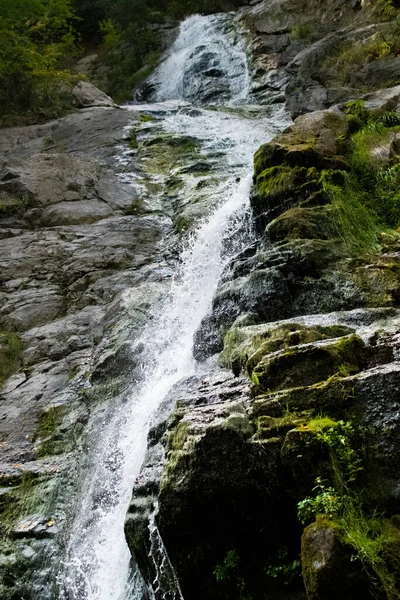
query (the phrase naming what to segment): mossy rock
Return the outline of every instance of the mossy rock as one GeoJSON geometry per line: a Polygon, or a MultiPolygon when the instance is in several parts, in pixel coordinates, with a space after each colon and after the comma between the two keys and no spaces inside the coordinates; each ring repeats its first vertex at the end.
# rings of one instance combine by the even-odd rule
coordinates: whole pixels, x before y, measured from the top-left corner
{"type": "Polygon", "coordinates": [[[326,380],[337,373],[346,376],[358,372],[364,363],[364,343],[359,336],[351,335],[334,342],[291,348],[274,355],[265,356],[254,368],[251,373],[255,392],[309,386],[326,380]]]}
{"type": "Polygon", "coordinates": [[[62,454],[72,449],[71,445],[64,434],[60,430],[63,420],[67,413],[67,406],[63,405],[53,406],[42,412],[39,418],[39,425],[32,440],[37,444],[36,458],[47,456],[62,454]]]}
{"type": "Polygon", "coordinates": [[[353,548],[342,541],[340,530],[335,522],[331,521],[326,517],[322,517],[305,529],[302,538],[302,564],[303,578],[308,600],[335,600],[339,597],[343,600],[354,600],[354,598],[361,598],[371,600],[374,596],[370,589],[369,583],[360,564],[352,560],[353,548]]]}
{"type": "Polygon", "coordinates": [[[164,475],[159,496],[158,525],[165,544],[174,558],[174,565],[185,597],[219,599],[232,597],[232,590],[228,593],[215,577],[216,565],[222,563],[228,550],[234,548],[240,558],[241,575],[249,587],[249,591],[259,598],[265,583],[265,565],[273,562],[281,544],[289,544],[291,551],[290,556],[295,557],[294,546],[298,552],[299,530],[293,498],[287,493],[288,485],[281,476],[280,441],[278,437],[255,441],[230,427],[226,428],[222,420],[217,426],[209,426],[201,436],[181,421],[167,443],[167,468],[164,475]],[[254,543],[260,550],[254,558],[254,543]],[[268,544],[261,543],[266,539],[270,540],[268,544]]]}
{"type": "Polygon", "coordinates": [[[400,273],[399,269],[400,265],[397,261],[390,264],[371,264],[361,265],[352,270],[351,277],[355,284],[363,293],[366,305],[371,307],[394,306],[398,306],[400,301],[400,273]]]}
{"type": "Polygon", "coordinates": [[[291,472],[296,483],[296,487],[294,491],[299,500],[309,495],[310,491],[314,488],[316,477],[329,478],[332,474],[331,465],[329,459],[329,451],[318,439],[316,432],[308,429],[305,424],[307,420],[303,420],[303,422],[287,431],[282,445],[281,456],[283,463],[291,472]]]}
{"type": "Polygon", "coordinates": [[[267,168],[284,164],[293,167],[298,166],[302,167],[333,168],[335,164],[345,166],[346,162],[341,155],[341,149],[337,139],[347,134],[348,130],[348,123],[345,114],[335,108],[327,110],[318,111],[300,116],[295,121],[293,125],[271,142],[262,146],[255,155],[254,162],[256,176],[267,168]]]}
{"type": "Polygon", "coordinates": [[[342,239],[335,237],[334,239],[324,240],[319,239],[291,240],[284,243],[279,247],[283,250],[291,250],[297,259],[296,274],[298,278],[312,277],[318,279],[327,269],[331,269],[339,260],[343,259],[346,254],[346,246],[342,239]]]}
{"type": "Polygon", "coordinates": [[[281,214],[286,210],[290,209],[293,205],[302,202],[306,202],[321,190],[319,182],[319,174],[315,169],[297,166],[293,167],[285,164],[265,168],[255,177],[255,187],[256,193],[252,195],[251,201],[253,209],[257,217],[266,216],[261,220],[263,225],[281,214]]]}
{"type": "Polygon", "coordinates": [[[273,220],[268,226],[266,231],[272,243],[291,240],[304,239],[315,239],[328,240],[337,236],[337,231],[332,222],[331,209],[325,206],[312,208],[295,207],[287,211],[282,215],[273,220]]]}
{"type": "Polygon", "coordinates": [[[311,414],[304,411],[299,413],[284,412],[283,416],[276,417],[265,415],[258,416],[256,420],[257,426],[257,436],[262,439],[267,439],[276,436],[283,436],[288,432],[302,426],[308,419],[311,414]]]}
{"type": "Polygon", "coordinates": [[[349,335],[355,331],[350,328],[342,325],[322,326],[317,325],[309,327],[298,323],[283,323],[277,327],[273,325],[261,325],[232,328],[226,335],[224,341],[224,349],[220,356],[220,365],[232,367],[235,373],[246,368],[250,375],[262,358],[273,352],[298,345],[349,335]]]}
{"type": "Polygon", "coordinates": [[[169,173],[170,170],[180,164],[184,160],[186,165],[188,157],[194,156],[199,157],[199,145],[195,138],[188,136],[178,136],[166,135],[138,142],[138,152],[140,160],[143,160],[143,166],[147,173],[154,174],[162,174],[169,173]]]}

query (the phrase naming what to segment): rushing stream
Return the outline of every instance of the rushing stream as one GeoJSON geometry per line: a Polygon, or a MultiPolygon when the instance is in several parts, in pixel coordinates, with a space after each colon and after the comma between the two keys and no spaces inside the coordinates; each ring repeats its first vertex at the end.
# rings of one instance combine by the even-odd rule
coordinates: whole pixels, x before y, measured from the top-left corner
{"type": "MultiPolygon", "coordinates": [[[[61,599],[66,600],[118,600],[155,598],[154,591],[146,588],[131,562],[124,536],[124,521],[134,482],[139,473],[146,448],[146,440],[152,416],[173,385],[194,373],[196,368],[192,353],[193,336],[210,308],[219,278],[229,258],[241,249],[248,234],[248,200],[252,176],[252,163],[254,151],[287,123],[281,107],[258,107],[249,96],[250,80],[245,49],[233,17],[229,15],[192,16],[182,24],[176,43],[149,82],[154,86],[154,103],[128,106],[134,115],[141,111],[158,118],[147,126],[142,136],[159,136],[161,132],[196,139],[200,147],[201,156],[215,167],[205,177],[209,183],[201,188],[201,198],[206,216],[198,222],[197,228],[188,237],[168,294],[139,340],[142,346],[142,381],[132,388],[129,400],[115,404],[107,418],[92,424],[93,446],[85,475],[76,518],[71,528],[63,572],[60,576],[61,599]]],[[[181,199],[194,197],[196,176],[189,169],[179,193],[181,199]]],[[[182,597],[176,580],[174,590],[164,590],[172,598],[182,597]]],[[[151,535],[158,537],[155,528],[151,535]]],[[[157,598],[163,598],[162,589],[157,598]]]]}

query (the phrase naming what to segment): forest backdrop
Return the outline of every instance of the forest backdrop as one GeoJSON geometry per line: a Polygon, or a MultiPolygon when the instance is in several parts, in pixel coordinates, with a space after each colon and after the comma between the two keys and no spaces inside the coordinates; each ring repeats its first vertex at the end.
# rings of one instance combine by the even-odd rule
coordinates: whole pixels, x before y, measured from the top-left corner
{"type": "Polygon", "coordinates": [[[150,73],[159,59],[162,41],[159,28],[167,22],[172,25],[185,16],[194,12],[211,12],[222,7],[216,0],[0,0],[0,125],[28,124],[60,116],[71,108],[72,100],[70,92],[72,85],[83,77],[73,69],[78,58],[88,50],[94,49],[99,55],[98,63],[107,69],[107,93],[111,94],[116,102],[128,100],[136,83],[150,73]]]}

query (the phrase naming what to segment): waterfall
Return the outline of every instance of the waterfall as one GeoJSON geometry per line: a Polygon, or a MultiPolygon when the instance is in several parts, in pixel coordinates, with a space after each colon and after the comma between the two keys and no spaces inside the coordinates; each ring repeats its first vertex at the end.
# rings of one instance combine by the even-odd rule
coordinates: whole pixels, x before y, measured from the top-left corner
{"type": "Polygon", "coordinates": [[[240,38],[235,39],[231,20],[224,15],[216,15],[205,17],[195,15],[188,18],[181,26],[180,33],[167,57],[149,80],[156,88],[156,99],[161,101],[173,99],[183,99],[202,104],[236,104],[248,97],[250,86],[250,79],[247,67],[247,59],[243,43],[240,38]]]}
{"type": "Polygon", "coordinates": [[[202,320],[209,311],[218,282],[225,265],[233,253],[239,251],[244,221],[249,221],[249,194],[252,178],[252,161],[255,150],[286,124],[282,109],[267,110],[261,107],[246,107],[250,79],[243,44],[235,33],[234,18],[230,15],[196,16],[189,17],[181,26],[180,33],[173,47],[151,80],[156,89],[155,105],[130,105],[129,110],[160,114],[161,107],[164,115],[160,122],[164,132],[171,134],[187,135],[200,141],[202,156],[219,156],[219,176],[215,182],[211,175],[208,194],[219,202],[217,208],[199,223],[197,228],[188,238],[168,294],[160,309],[159,305],[139,341],[144,348],[141,382],[133,388],[127,401],[117,400],[108,413],[97,415],[91,423],[91,444],[76,517],[72,524],[62,572],[59,578],[61,600],[119,600],[151,598],[153,594],[141,581],[139,575],[130,564],[130,556],[124,537],[124,522],[133,484],[139,473],[146,449],[146,441],[153,414],[174,384],[195,372],[196,366],[192,353],[193,337],[202,320]],[[189,101],[197,106],[196,110],[188,110],[189,101]],[[206,108],[209,103],[218,105],[217,110],[206,108]],[[235,238],[235,248],[228,242],[235,238]],[[240,105],[240,110],[231,106],[240,105]]]}

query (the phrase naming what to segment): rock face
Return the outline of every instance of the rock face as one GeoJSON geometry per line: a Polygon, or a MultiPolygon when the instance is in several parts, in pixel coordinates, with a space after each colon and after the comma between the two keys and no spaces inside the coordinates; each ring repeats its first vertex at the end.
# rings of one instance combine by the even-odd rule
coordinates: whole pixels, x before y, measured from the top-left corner
{"type": "Polygon", "coordinates": [[[327,4],[314,0],[263,0],[242,9],[241,16],[252,37],[254,73],[256,77],[253,86],[255,94],[269,102],[280,101],[284,96],[293,118],[301,114],[326,108],[332,105],[358,97],[366,90],[378,89],[398,82],[398,58],[394,49],[398,45],[394,13],[384,12],[376,3],[352,2],[345,0],[335,0],[327,4]],[[384,45],[389,41],[393,44],[392,49],[384,45]]]}
{"type": "MultiPolygon", "coordinates": [[[[348,222],[337,216],[346,210],[337,203],[341,193],[351,196],[348,179],[355,176],[352,143],[352,116],[336,107],[298,117],[292,126],[256,152],[252,208],[260,238],[229,263],[216,292],[212,310],[196,334],[196,356],[205,363],[205,377],[185,382],[171,393],[169,407],[179,398],[171,418],[164,408],[150,433],[147,456],[134,489],[125,527],[128,546],[149,582],[157,575],[147,531],[155,510],[157,526],[177,575],[185,598],[232,598],[238,595],[253,598],[325,600],[332,597],[390,598],[400,584],[396,556],[400,535],[396,514],[400,511],[396,470],[400,461],[398,380],[400,249],[398,234],[382,235],[378,249],[376,229],[367,251],[355,232],[349,233],[348,222]],[[378,564],[357,536],[370,540],[379,539],[378,564]],[[374,522],[374,509],[386,515],[374,522]],[[221,351],[217,368],[214,354],[221,351]],[[345,458],[340,445],[349,448],[345,458]]],[[[391,111],[398,94],[396,88],[368,96],[370,119],[376,118],[375,108],[391,111]]]]}
{"type": "Polygon", "coordinates": [[[78,475],[82,449],[82,439],[91,411],[88,407],[89,371],[93,371],[93,385],[97,399],[108,394],[94,387],[121,376],[130,360],[131,348],[124,346],[125,340],[143,327],[150,306],[160,297],[174,259],[164,248],[175,235],[171,217],[159,214],[157,205],[143,208],[144,198],[139,202],[134,181],[144,176],[133,158],[126,135],[139,118],[125,110],[102,107],[88,109],[45,125],[8,129],[2,132],[0,146],[0,230],[1,261],[0,304],[0,396],[1,498],[0,593],[1,598],[31,597],[35,588],[42,599],[50,597],[52,585],[43,564],[48,560],[55,565],[60,556],[60,538],[78,475]],[[124,166],[120,166],[115,154],[116,144],[125,152],[124,166]],[[126,297],[122,294],[133,288],[126,297]]]}
{"type": "Polygon", "coordinates": [[[80,81],[74,88],[72,92],[77,106],[79,108],[102,107],[111,107],[115,106],[113,100],[103,92],[90,83],[85,81],[80,81]]]}

